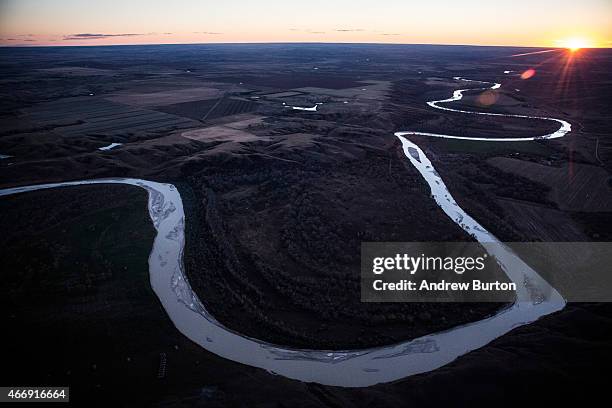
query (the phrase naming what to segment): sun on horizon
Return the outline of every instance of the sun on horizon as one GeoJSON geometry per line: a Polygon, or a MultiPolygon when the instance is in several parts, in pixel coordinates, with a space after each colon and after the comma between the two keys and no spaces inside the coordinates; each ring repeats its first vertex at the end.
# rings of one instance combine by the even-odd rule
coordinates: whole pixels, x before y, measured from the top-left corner
{"type": "Polygon", "coordinates": [[[581,48],[608,48],[612,46],[612,28],[608,20],[612,12],[612,0],[557,1],[553,0],[500,2],[471,0],[460,2],[445,0],[425,2],[410,2],[399,0],[383,0],[379,2],[347,0],[313,0],[306,2],[271,0],[248,1],[244,0],[219,1],[182,0],[179,5],[163,0],[133,0],[125,2],[102,0],[0,0],[0,46],[60,46],[235,43],[372,43],[463,45],[547,48],[552,47],[577,51],[581,48]],[[584,40],[567,40],[576,37],[584,40]],[[503,20],[495,19],[502,14],[503,20]]]}
{"type": "Polygon", "coordinates": [[[578,37],[573,37],[560,41],[560,42],[563,47],[568,49],[571,52],[576,52],[584,48],[592,48],[593,44],[587,39],[578,37]]]}

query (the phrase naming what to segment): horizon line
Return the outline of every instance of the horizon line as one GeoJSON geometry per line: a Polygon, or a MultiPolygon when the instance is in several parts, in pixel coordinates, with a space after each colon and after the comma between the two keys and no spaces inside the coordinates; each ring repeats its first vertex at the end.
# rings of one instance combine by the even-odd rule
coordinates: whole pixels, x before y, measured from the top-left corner
{"type": "MultiPolygon", "coordinates": [[[[426,46],[446,46],[469,47],[489,47],[508,48],[559,49],[565,49],[566,47],[553,46],[515,45],[477,44],[459,44],[437,43],[400,43],[378,42],[337,42],[315,41],[268,41],[244,42],[199,42],[155,43],[112,44],[0,44],[0,48],[52,48],[97,47],[119,47],[142,46],[204,45],[272,45],[276,44],[280,45],[289,44],[311,44],[322,45],[326,44],[333,45],[383,45],[392,46],[403,45],[426,46]]],[[[612,47],[602,46],[594,46],[590,47],[583,47],[583,49],[611,49],[612,47]]]]}

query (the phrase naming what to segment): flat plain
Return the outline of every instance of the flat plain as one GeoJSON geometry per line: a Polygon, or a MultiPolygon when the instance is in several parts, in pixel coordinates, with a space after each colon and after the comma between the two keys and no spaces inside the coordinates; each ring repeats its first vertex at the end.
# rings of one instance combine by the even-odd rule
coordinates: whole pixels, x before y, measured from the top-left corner
{"type": "MultiPolygon", "coordinates": [[[[562,118],[573,124],[572,132],[563,139],[531,142],[488,143],[413,137],[433,162],[460,206],[503,241],[609,241],[612,227],[612,143],[609,104],[612,53],[608,50],[582,50],[567,68],[567,52],[511,58],[532,49],[496,47],[270,44],[266,45],[192,45],[0,49],[0,155],[0,187],[105,177],[136,177],[176,184],[184,198],[187,223],[185,266],[188,279],[209,311],[227,327],[252,337],[289,346],[339,350],[391,344],[490,316],[503,304],[368,304],[359,302],[360,243],[370,241],[461,241],[472,240],[437,207],[423,178],[408,162],[393,132],[405,130],[483,137],[522,137],[551,133],[557,129],[547,121],[465,115],[432,109],[425,102],[450,97],[455,89],[472,87],[454,77],[502,83],[493,94],[470,92],[453,108],[562,118]],[[520,72],[536,66],[536,76],[522,80],[520,72]],[[122,143],[111,151],[98,150],[112,143],[122,143]],[[291,109],[316,106],[315,112],[291,109]]],[[[148,389],[148,403],[269,406],[373,406],[391,406],[402,400],[421,406],[470,403],[460,390],[478,384],[480,402],[493,401],[511,387],[518,392],[534,386],[552,400],[565,398],[564,385],[597,391],[612,357],[612,311],[608,305],[576,305],[513,332],[437,371],[391,383],[355,390],[300,383],[218,358],[188,341],[172,325],[148,285],[146,261],[154,231],[147,221],[145,194],[127,187],[88,187],[84,190],[44,191],[0,199],[2,257],[9,260],[0,290],[11,353],[4,371],[27,381],[35,364],[51,368],[36,380],[80,385],[76,398],[104,403],[113,388],[137,402],[148,389]]]]}

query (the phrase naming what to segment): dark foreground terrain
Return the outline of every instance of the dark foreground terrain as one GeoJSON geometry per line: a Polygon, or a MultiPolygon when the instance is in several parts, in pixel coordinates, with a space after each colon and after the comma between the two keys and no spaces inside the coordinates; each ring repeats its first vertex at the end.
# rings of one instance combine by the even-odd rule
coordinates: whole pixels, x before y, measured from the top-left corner
{"type": "Polygon", "coordinates": [[[44,199],[37,193],[3,199],[0,205],[3,225],[9,222],[16,228],[11,241],[3,239],[2,244],[10,253],[3,277],[2,304],[3,343],[9,351],[3,359],[2,383],[35,384],[71,384],[74,403],[105,406],[230,406],[369,407],[405,405],[435,407],[445,404],[460,406],[491,404],[498,406],[502,397],[507,405],[523,403],[527,394],[531,401],[568,402],[578,392],[588,392],[594,395],[604,392],[611,360],[610,348],[612,311],[608,305],[572,305],[562,312],[515,331],[435,372],[365,389],[347,389],[300,383],[219,358],[189,341],[175,329],[149,286],[146,258],[155,233],[143,209],[146,201],[144,192],[133,187],[115,186],[87,186],[44,193],[44,199]],[[54,210],[40,211],[42,205],[55,204],[54,210]],[[19,211],[27,211],[31,218],[19,217],[19,211]],[[79,203],[62,208],[64,202],[79,203]]]}
{"type": "MultiPolygon", "coordinates": [[[[389,344],[485,317],[501,307],[494,304],[362,304],[359,300],[359,253],[361,241],[462,241],[471,239],[436,207],[422,178],[405,157],[393,132],[407,130],[475,136],[516,137],[550,133],[556,129],[545,121],[481,117],[441,112],[426,106],[425,101],[448,98],[454,89],[471,87],[452,78],[456,76],[503,83],[494,96],[471,92],[456,106],[464,109],[558,117],[572,122],[573,132],[561,140],[520,143],[489,143],[413,138],[427,153],[461,206],[503,241],[610,241],[612,228],[612,145],[609,112],[611,53],[607,50],[585,50],[569,59],[565,52],[510,58],[527,50],[489,47],[334,45],[233,45],[0,49],[0,155],[0,187],[100,177],[137,177],[176,184],[184,198],[187,223],[185,266],[190,282],[209,311],[232,330],[274,343],[309,348],[346,349],[389,344]],[[535,67],[535,77],[521,80],[520,72],[535,67]],[[292,110],[291,106],[310,107],[320,102],[316,112],[292,110]],[[110,151],[97,150],[111,143],[123,143],[110,151]]],[[[175,405],[332,406],[463,405],[518,398],[528,392],[555,400],[581,389],[596,393],[612,354],[612,312],[607,305],[571,305],[563,311],[515,331],[437,371],[389,384],[354,390],[300,383],[220,359],[190,342],[174,329],[148,285],[147,259],[154,232],[148,217],[144,192],[126,186],[90,186],[0,198],[3,267],[1,291],[9,357],[2,383],[72,384],[75,399],[101,401],[111,399],[175,405]]]]}

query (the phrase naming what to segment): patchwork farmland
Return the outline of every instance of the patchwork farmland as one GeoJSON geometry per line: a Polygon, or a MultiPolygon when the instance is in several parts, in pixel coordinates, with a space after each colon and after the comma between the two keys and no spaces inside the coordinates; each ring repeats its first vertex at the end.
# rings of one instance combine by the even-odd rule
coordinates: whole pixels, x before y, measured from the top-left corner
{"type": "Polygon", "coordinates": [[[163,112],[197,120],[208,120],[255,111],[259,107],[257,103],[247,100],[235,98],[224,98],[219,99],[203,100],[185,102],[158,107],[157,109],[163,112]]]}
{"type": "Polygon", "coordinates": [[[98,135],[121,136],[128,136],[137,132],[144,134],[170,131],[176,129],[191,127],[198,124],[190,119],[166,113],[134,107],[98,98],[86,97],[60,99],[56,101],[40,104],[24,110],[27,118],[33,122],[42,126],[55,127],[55,131],[66,136],[98,135]]]}

